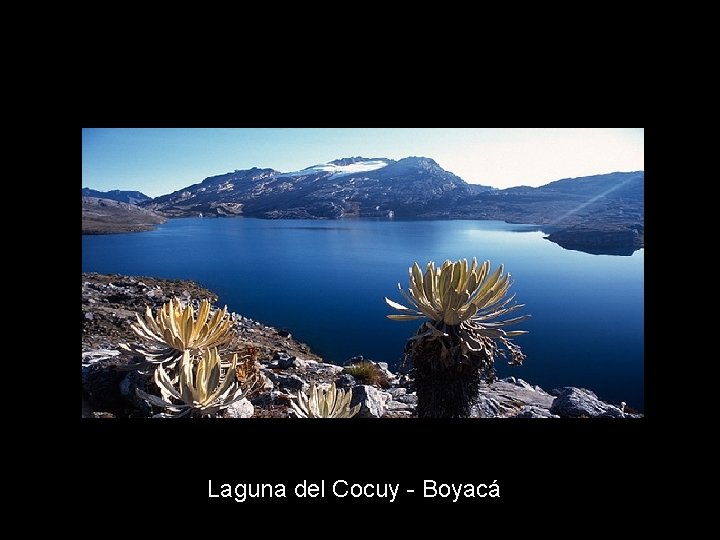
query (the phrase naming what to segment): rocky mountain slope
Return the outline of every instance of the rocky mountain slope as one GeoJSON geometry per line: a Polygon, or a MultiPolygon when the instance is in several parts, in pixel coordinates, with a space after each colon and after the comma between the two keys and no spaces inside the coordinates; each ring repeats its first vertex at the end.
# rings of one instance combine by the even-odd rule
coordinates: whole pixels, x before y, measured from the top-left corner
{"type": "MultiPolygon", "coordinates": [[[[152,411],[135,393],[135,388],[148,389],[150,375],[133,368],[138,358],[119,349],[119,344],[135,339],[129,324],[148,304],[154,311],[173,296],[184,300],[208,298],[215,303],[217,296],[194,282],[90,273],[82,273],[82,416],[90,418],[115,417],[149,417],[152,411]]],[[[406,418],[415,416],[417,400],[411,376],[391,373],[385,364],[370,361],[383,376],[380,383],[373,384],[354,378],[345,367],[323,362],[308,346],[295,340],[289,332],[266,325],[235,314],[235,325],[243,346],[254,346],[257,350],[265,385],[251,400],[244,399],[225,411],[225,417],[237,418],[290,417],[290,396],[311,383],[335,383],[339,387],[353,390],[352,404],[362,404],[358,417],[383,418],[406,418]]],[[[547,392],[520,379],[511,377],[491,384],[483,384],[480,397],[473,414],[477,417],[532,418],[585,417],[637,417],[633,412],[600,400],[590,390],[568,387],[547,392]]],[[[365,359],[353,358],[350,363],[365,359]]]]}
{"type": "Polygon", "coordinates": [[[87,188],[82,188],[82,197],[93,197],[113,200],[130,204],[136,204],[150,200],[152,198],[138,191],[133,191],[113,190],[105,192],[87,188]]]}
{"type": "Polygon", "coordinates": [[[153,211],[130,204],[112,200],[92,197],[82,197],[82,234],[101,234],[125,232],[135,232],[151,230],[157,225],[166,222],[167,218],[153,211]]]}
{"type": "Polygon", "coordinates": [[[231,216],[240,215],[265,218],[335,219],[345,217],[376,217],[454,219],[487,219],[536,224],[549,234],[549,239],[567,248],[601,252],[609,250],[632,251],[644,245],[644,172],[620,172],[589,177],[558,180],[537,188],[519,187],[501,190],[468,183],[427,157],[410,157],[398,160],[355,157],[341,159],[290,173],[254,168],[206,178],[202,182],[141,204],[168,217],[193,216],[231,216]]]}
{"type": "Polygon", "coordinates": [[[399,160],[355,157],[341,159],[295,172],[284,173],[270,169],[250,169],[207,178],[202,182],[145,203],[145,206],[169,216],[216,215],[241,215],[266,218],[318,218],[333,219],[352,216],[369,217],[420,217],[438,207],[451,207],[469,196],[492,188],[468,184],[457,176],[444,170],[432,158],[410,157],[399,160]]]}
{"type": "Polygon", "coordinates": [[[548,239],[566,248],[598,253],[631,254],[634,250],[644,246],[644,171],[622,172],[559,180],[537,188],[521,187],[482,193],[473,199],[471,203],[459,205],[449,217],[458,217],[482,219],[497,219],[517,223],[531,223],[539,225],[549,235],[548,239]]]}

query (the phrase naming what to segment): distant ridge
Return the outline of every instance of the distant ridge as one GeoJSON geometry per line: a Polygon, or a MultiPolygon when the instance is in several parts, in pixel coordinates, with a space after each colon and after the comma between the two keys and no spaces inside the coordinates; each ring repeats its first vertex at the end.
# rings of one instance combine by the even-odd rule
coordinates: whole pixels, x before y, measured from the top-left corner
{"type": "Polygon", "coordinates": [[[82,197],[93,197],[113,200],[130,204],[136,204],[150,200],[152,198],[138,191],[129,191],[113,190],[106,192],[96,190],[88,188],[82,188],[82,197]]]}
{"type": "Polygon", "coordinates": [[[82,234],[102,234],[128,232],[138,232],[152,230],[159,224],[164,223],[168,219],[155,212],[135,205],[103,198],[87,197],[82,197],[82,234]]]}

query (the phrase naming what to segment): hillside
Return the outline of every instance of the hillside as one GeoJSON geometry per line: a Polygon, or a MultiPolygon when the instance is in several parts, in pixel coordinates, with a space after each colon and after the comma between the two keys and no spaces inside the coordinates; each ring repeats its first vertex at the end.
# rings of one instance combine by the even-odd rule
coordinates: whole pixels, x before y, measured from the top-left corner
{"type": "Polygon", "coordinates": [[[148,196],[139,191],[131,191],[113,190],[105,192],[87,188],[82,188],[82,197],[93,197],[113,200],[130,204],[136,204],[151,200],[151,197],[148,196]]]}
{"type": "Polygon", "coordinates": [[[407,218],[418,217],[439,207],[450,207],[480,192],[491,188],[468,184],[457,176],[443,169],[432,159],[421,157],[409,157],[397,161],[385,158],[369,158],[355,157],[341,159],[293,172],[284,173],[270,169],[254,168],[207,178],[200,183],[154,199],[143,205],[169,216],[214,215],[218,216],[239,215],[266,218],[290,218],[335,219],[345,217],[390,217],[407,218]]]}
{"type": "Polygon", "coordinates": [[[156,225],[166,222],[167,218],[153,211],[122,202],[91,197],[82,197],[82,234],[100,234],[147,231],[153,229],[156,225]]]}

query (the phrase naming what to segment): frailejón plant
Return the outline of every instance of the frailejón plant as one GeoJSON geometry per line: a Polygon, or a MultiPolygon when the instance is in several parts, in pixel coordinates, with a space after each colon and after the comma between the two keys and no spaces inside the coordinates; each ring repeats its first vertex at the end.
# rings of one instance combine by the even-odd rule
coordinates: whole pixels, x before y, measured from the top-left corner
{"type": "Polygon", "coordinates": [[[326,390],[322,390],[314,382],[310,387],[308,394],[302,391],[302,389],[298,391],[296,396],[292,396],[291,407],[298,416],[302,418],[350,418],[357,414],[361,407],[361,403],[351,408],[350,404],[352,397],[352,390],[345,391],[341,389],[336,388],[335,383],[331,383],[330,387],[326,390]]]}
{"type": "Polygon", "coordinates": [[[510,273],[504,274],[502,264],[490,275],[490,261],[484,261],[480,266],[474,257],[470,266],[465,258],[454,262],[447,260],[437,269],[433,261],[427,264],[424,274],[416,262],[409,270],[409,289],[406,293],[398,283],[399,290],[412,308],[385,298],[387,304],[402,313],[387,316],[394,321],[427,319],[406,345],[405,352],[415,371],[418,400],[418,416],[423,417],[465,417],[470,415],[473,404],[477,401],[481,379],[494,380],[494,357],[510,352],[510,365],[520,365],[525,358],[520,348],[510,339],[527,332],[520,330],[507,331],[506,327],[526,320],[530,315],[500,319],[521,308],[524,304],[511,304],[515,295],[505,298],[511,285],[510,273]]]}
{"type": "Polygon", "coordinates": [[[149,394],[139,389],[135,390],[138,396],[153,405],[164,409],[168,412],[156,415],[162,417],[211,416],[246,396],[245,389],[237,380],[235,374],[237,355],[233,355],[229,368],[225,371],[221,367],[220,356],[216,348],[211,349],[203,349],[200,355],[194,357],[187,348],[179,361],[177,383],[173,382],[171,376],[161,364],[157,366],[154,373],[154,381],[160,391],[162,397],[149,394]]]}
{"type": "Polygon", "coordinates": [[[218,309],[211,318],[210,313],[210,303],[206,298],[200,302],[197,315],[190,303],[185,306],[176,298],[164,304],[153,318],[150,306],[146,307],[144,319],[136,314],[137,324],[131,324],[132,331],[145,343],[141,344],[121,344],[122,349],[144,356],[147,361],[153,363],[164,363],[169,361],[173,363],[181,357],[185,351],[196,352],[206,348],[220,348],[230,343],[234,338],[232,317],[228,315],[226,305],[222,310],[218,309]]]}

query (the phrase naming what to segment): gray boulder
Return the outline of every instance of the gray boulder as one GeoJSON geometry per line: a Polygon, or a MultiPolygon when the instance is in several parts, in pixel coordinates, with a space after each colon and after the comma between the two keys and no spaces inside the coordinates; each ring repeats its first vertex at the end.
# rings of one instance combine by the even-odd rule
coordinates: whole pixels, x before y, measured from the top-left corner
{"type": "Polygon", "coordinates": [[[480,395],[477,401],[472,406],[470,413],[470,418],[491,418],[500,416],[502,408],[497,399],[484,395],[480,395]]]}
{"type": "Polygon", "coordinates": [[[337,365],[309,360],[296,360],[295,367],[305,367],[308,371],[323,377],[333,377],[343,371],[342,367],[337,365]],[[302,362],[302,366],[298,366],[297,362],[302,362]]]}
{"type": "Polygon", "coordinates": [[[285,391],[295,392],[302,389],[304,391],[308,389],[309,385],[298,376],[293,374],[291,375],[284,375],[272,372],[273,371],[266,371],[266,375],[275,386],[285,391]]]}
{"type": "Polygon", "coordinates": [[[232,404],[224,410],[223,416],[226,418],[249,418],[253,416],[254,412],[254,407],[252,403],[245,398],[242,399],[232,404]]]}
{"type": "Polygon", "coordinates": [[[559,416],[553,414],[547,409],[535,406],[526,405],[521,408],[517,415],[515,415],[515,418],[559,418],[559,416]]]}
{"type": "Polygon", "coordinates": [[[127,401],[134,407],[145,413],[149,416],[152,414],[152,408],[147,402],[139,397],[136,392],[138,388],[143,391],[152,393],[154,392],[147,388],[148,384],[152,377],[150,373],[135,371],[129,371],[122,380],[119,386],[120,392],[127,401]]]}
{"type": "Polygon", "coordinates": [[[417,406],[418,400],[417,394],[413,393],[414,394],[409,394],[397,397],[396,400],[400,402],[410,406],[414,408],[417,406]]]}
{"type": "Polygon", "coordinates": [[[342,373],[335,381],[336,387],[341,388],[347,388],[354,387],[357,383],[356,379],[348,373],[342,373]]]}
{"type": "Polygon", "coordinates": [[[300,367],[295,365],[296,357],[288,354],[284,352],[276,352],[271,362],[272,365],[277,367],[281,369],[287,369],[295,367],[300,367]]]}
{"type": "Polygon", "coordinates": [[[391,394],[368,385],[358,385],[352,388],[351,408],[359,403],[362,405],[357,417],[374,418],[381,418],[386,411],[388,403],[392,398],[391,394]]]}
{"type": "Polygon", "coordinates": [[[518,378],[515,383],[519,387],[527,389],[531,391],[535,391],[535,388],[531,385],[522,379],[518,378]]]}
{"type": "Polygon", "coordinates": [[[567,387],[553,390],[553,394],[557,395],[550,408],[550,412],[561,417],[568,417],[572,418],[583,417],[601,417],[624,418],[625,414],[617,407],[602,401],[591,391],[583,388],[567,387]]]}
{"type": "Polygon", "coordinates": [[[107,349],[98,349],[82,352],[82,362],[83,366],[87,366],[96,363],[106,360],[114,359],[121,355],[121,351],[117,350],[107,349]]]}
{"type": "Polygon", "coordinates": [[[376,367],[390,380],[397,380],[397,376],[389,370],[389,367],[387,362],[375,362],[376,367]]]}

